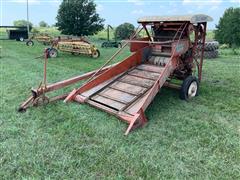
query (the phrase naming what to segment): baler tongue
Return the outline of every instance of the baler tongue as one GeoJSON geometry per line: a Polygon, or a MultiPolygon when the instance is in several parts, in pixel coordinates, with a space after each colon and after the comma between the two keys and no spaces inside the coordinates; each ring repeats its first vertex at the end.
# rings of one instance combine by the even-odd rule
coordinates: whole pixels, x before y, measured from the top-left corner
{"type": "Polygon", "coordinates": [[[150,104],[154,97],[163,85],[170,73],[173,68],[169,57],[158,55],[153,55],[147,59],[146,63],[142,63],[138,59],[133,60],[133,57],[137,58],[139,54],[136,53],[136,55],[134,55],[100,75],[93,80],[79,88],[83,90],[81,93],[76,92],[74,100],[81,103],[87,103],[95,107],[115,115],[130,124],[125,134],[128,134],[130,130],[136,127],[141,126],[145,124],[147,120],[144,114],[144,112],[148,105],[150,104]]]}

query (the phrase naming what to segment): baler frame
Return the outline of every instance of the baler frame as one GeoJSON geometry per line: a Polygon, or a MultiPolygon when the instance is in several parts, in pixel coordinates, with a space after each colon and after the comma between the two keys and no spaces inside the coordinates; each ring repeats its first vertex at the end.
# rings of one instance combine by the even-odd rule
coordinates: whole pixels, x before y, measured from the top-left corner
{"type": "MultiPolygon", "coordinates": [[[[45,93],[62,88],[83,80],[87,80],[81,87],[74,89],[69,93],[54,97],[48,101],[53,101],[64,98],[64,102],[74,101],[81,103],[85,103],[108,112],[116,116],[120,119],[127,122],[129,125],[125,133],[127,135],[132,129],[145,125],[147,121],[144,112],[158,92],[164,86],[179,89],[189,88],[193,85],[189,83],[189,77],[197,86],[202,77],[203,56],[207,22],[212,20],[209,16],[203,15],[193,15],[195,16],[167,17],[145,17],[138,20],[142,27],[140,31],[143,29],[146,31],[147,37],[139,39],[134,39],[139,30],[137,30],[131,40],[126,42],[126,44],[113,55],[100,69],[75,77],[49,85],[40,86],[38,89],[32,89],[32,95],[20,106],[19,111],[24,111],[30,106],[35,104],[35,100],[42,97],[45,98],[45,93]],[[154,30],[168,28],[177,32],[171,40],[163,41],[159,41],[155,39],[150,34],[146,25],[153,25],[154,30]],[[126,45],[131,42],[130,50],[134,53],[122,61],[114,65],[106,67],[115,56],[121,52],[126,45]],[[183,80],[182,86],[171,83],[170,79],[176,79],[183,80]],[[192,78],[195,61],[198,71],[198,78],[192,78]],[[193,43],[191,43],[190,34],[193,30],[195,34],[195,38],[193,43]],[[141,89],[138,93],[131,91],[131,89],[141,89]],[[198,54],[201,54],[198,60],[198,54]]],[[[197,90],[195,89],[194,96],[197,95],[197,90]]],[[[191,96],[191,91],[187,91],[191,96]]],[[[45,55],[46,59],[49,56],[45,55]]]]}

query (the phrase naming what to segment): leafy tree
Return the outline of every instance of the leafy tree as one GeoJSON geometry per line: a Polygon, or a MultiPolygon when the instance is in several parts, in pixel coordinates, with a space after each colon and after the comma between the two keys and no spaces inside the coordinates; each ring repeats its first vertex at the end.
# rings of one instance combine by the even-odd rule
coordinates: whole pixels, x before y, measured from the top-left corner
{"type": "MultiPolygon", "coordinates": [[[[25,20],[17,20],[13,22],[14,26],[27,26],[28,24],[28,22],[25,20]]],[[[30,22],[29,22],[29,26],[30,32],[31,30],[33,26],[34,25],[30,22]]]]}
{"type": "Polygon", "coordinates": [[[57,23],[56,25],[60,31],[62,31],[63,34],[72,35],[82,36],[87,35],[91,35],[95,34],[99,31],[101,31],[104,27],[103,23],[104,19],[100,18],[98,13],[97,15],[96,10],[96,4],[92,1],[94,0],[63,0],[58,11],[57,19],[57,23]]]}
{"type": "Polygon", "coordinates": [[[240,8],[234,8],[233,7],[226,9],[222,18],[221,16],[219,23],[216,27],[217,28],[215,31],[215,37],[220,43],[224,43],[228,44],[232,47],[236,46],[240,46],[240,8]]]}
{"type": "Polygon", "coordinates": [[[129,23],[125,23],[120,25],[116,28],[115,33],[115,37],[118,39],[129,39],[132,34],[133,34],[135,29],[134,25],[133,25],[129,23]]]}
{"type": "Polygon", "coordinates": [[[39,24],[40,27],[48,27],[48,24],[44,21],[40,21],[39,24]]]}

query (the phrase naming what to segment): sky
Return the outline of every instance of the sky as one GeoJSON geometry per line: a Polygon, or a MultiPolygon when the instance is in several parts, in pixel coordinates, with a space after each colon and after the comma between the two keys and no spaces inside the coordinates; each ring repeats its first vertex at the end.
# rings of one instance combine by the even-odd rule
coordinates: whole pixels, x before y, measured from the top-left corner
{"type": "MultiPolygon", "coordinates": [[[[223,14],[225,9],[231,7],[240,7],[240,0],[168,0],[170,1],[164,0],[95,0],[97,11],[101,17],[105,19],[105,24],[109,24],[113,26],[116,26],[122,23],[127,22],[137,25],[137,19],[142,16],[153,15],[181,15],[203,13],[211,16],[215,21],[208,23],[208,29],[214,29],[220,18],[223,14]]],[[[55,24],[56,22],[57,11],[62,0],[29,0],[29,18],[32,23],[37,26],[40,21],[44,21],[51,25],[55,24]]],[[[26,4],[27,0],[0,0],[0,14],[1,18],[0,25],[13,25],[13,20],[26,19],[26,4]]]]}

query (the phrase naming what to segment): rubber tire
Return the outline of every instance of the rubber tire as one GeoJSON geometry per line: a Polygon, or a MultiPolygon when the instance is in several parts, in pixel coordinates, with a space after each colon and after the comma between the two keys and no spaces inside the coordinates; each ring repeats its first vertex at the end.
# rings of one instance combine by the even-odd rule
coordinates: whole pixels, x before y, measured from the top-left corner
{"type": "Polygon", "coordinates": [[[219,48],[219,43],[216,41],[212,41],[210,42],[205,42],[205,45],[204,50],[207,51],[213,51],[219,48]]]}
{"type": "MultiPolygon", "coordinates": [[[[205,42],[204,51],[213,51],[218,49],[219,47],[219,42],[217,41],[213,41],[209,42],[205,42]]],[[[199,44],[198,47],[198,49],[201,49],[202,45],[203,44],[199,44]]]]}
{"type": "Polygon", "coordinates": [[[49,57],[52,58],[56,58],[58,56],[58,52],[57,49],[53,48],[50,48],[49,51],[49,57]],[[56,55],[54,57],[52,53],[55,53],[56,55]]]}
{"type": "Polygon", "coordinates": [[[29,46],[33,46],[34,44],[35,43],[31,40],[30,40],[26,42],[26,45],[29,46]]]}
{"type": "Polygon", "coordinates": [[[204,51],[204,58],[207,59],[213,59],[218,57],[218,51],[216,50],[212,51],[204,51]]]}
{"type": "Polygon", "coordinates": [[[98,50],[96,50],[97,54],[97,56],[92,55],[92,58],[96,59],[97,58],[100,56],[100,51],[98,50]]]}
{"type": "Polygon", "coordinates": [[[185,100],[189,100],[188,94],[188,90],[190,86],[193,81],[196,81],[197,85],[197,91],[195,96],[198,96],[199,94],[199,82],[197,78],[197,77],[191,75],[189,76],[183,80],[182,86],[181,87],[180,92],[179,96],[180,94],[180,99],[185,100]]]}

